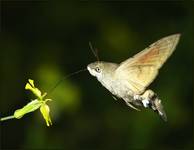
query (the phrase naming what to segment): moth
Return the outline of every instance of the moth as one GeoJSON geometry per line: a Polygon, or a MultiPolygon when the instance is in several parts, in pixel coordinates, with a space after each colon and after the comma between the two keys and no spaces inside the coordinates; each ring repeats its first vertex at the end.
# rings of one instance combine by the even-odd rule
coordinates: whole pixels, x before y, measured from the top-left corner
{"type": "Polygon", "coordinates": [[[119,64],[110,62],[101,61],[97,61],[92,63],[87,66],[87,69],[92,76],[96,77],[99,82],[114,95],[114,98],[118,98],[124,100],[128,106],[136,110],[140,110],[141,107],[150,108],[159,114],[160,117],[165,121],[167,121],[167,117],[160,99],[159,98],[156,93],[149,89],[146,88],[151,84],[158,74],[159,70],[166,61],[174,51],[180,38],[180,34],[174,34],[163,38],[157,41],[146,48],[132,57],[124,61],[119,64]]]}

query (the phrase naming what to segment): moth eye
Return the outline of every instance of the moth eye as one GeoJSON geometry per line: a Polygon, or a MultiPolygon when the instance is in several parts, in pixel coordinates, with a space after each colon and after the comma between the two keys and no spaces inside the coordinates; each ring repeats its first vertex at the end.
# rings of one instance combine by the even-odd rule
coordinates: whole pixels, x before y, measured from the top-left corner
{"type": "Polygon", "coordinates": [[[101,72],[101,69],[98,67],[97,68],[96,66],[95,71],[99,73],[101,72]]]}

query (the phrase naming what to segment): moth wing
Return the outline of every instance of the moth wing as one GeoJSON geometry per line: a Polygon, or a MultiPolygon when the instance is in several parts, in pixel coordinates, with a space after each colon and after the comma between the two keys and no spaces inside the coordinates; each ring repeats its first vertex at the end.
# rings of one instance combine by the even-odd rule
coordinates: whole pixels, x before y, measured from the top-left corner
{"type": "Polygon", "coordinates": [[[175,34],[163,38],[152,44],[148,47],[131,58],[128,59],[122,62],[116,70],[115,73],[116,77],[120,79],[121,80],[126,81],[128,81],[124,83],[135,93],[133,94],[141,94],[150,83],[154,80],[158,73],[159,68],[161,67],[168,58],[173,52],[179,40],[180,36],[180,34],[175,34]]]}

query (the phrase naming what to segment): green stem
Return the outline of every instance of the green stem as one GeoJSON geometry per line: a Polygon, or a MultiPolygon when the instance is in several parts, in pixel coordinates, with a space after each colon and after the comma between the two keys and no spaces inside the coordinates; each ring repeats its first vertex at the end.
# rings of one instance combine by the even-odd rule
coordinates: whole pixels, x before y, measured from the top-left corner
{"type": "Polygon", "coordinates": [[[13,116],[9,116],[1,118],[0,117],[0,121],[4,121],[7,120],[16,118],[12,115],[13,116]]]}

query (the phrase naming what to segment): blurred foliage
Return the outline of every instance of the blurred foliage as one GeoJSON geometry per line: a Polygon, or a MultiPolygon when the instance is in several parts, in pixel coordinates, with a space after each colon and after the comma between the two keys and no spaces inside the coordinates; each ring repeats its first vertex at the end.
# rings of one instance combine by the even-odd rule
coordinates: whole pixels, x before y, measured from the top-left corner
{"type": "Polygon", "coordinates": [[[15,120],[5,122],[1,124],[1,149],[113,149],[193,149],[193,143],[193,38],[193,2],[181,1],[137,1],[107,2],[98,1],[94,2],[80,1],[76,3],[64,1],[37,1],[5,1],[1,2],[1,26],[0,45],[1,49],[0,62],[1,71],[0,102],[0,115],[4,116],[8,114],[12,114],[14,110],[24,106],[29,98],[25,96],[24,86],[28,78],[32,78],[37,81],[43,91],[47,91],[54,86],[54,84],[64,76],[70,73],[84,68],[95,59],[89,49],[88,42],[91,41],[93,45],[99,49],[100,59],[105,61],[120,62],[124,60],[143,49],[153,42],[165,36],[175,33],[182,33],[181,39],[175,52],[161,70],[159,75],[150,87],[159,95],[163,102],[169,120],[167,123],[163,123],[156,114],[149,110],[144,110],[137,112],[127,107],[123,101],[114,101],[109,92],[104,88],[93,78],[88,73],[84,72],[71,77],[61,83],[50,95],[53,100],[51,105],[53,125],[50,129],[46,127],[39,113],[26,117],[19,121],[15,120]]]}

